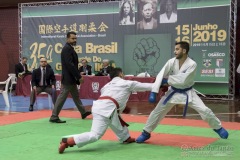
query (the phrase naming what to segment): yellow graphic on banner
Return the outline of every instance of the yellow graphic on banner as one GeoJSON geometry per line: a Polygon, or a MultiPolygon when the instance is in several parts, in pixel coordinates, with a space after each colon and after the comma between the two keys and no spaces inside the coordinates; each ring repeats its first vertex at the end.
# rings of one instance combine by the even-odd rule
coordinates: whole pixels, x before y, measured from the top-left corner
{"type": "Polygon", "coordinates": [[[227,33],[226,30],[222,29],[219,29],[218,25],[216,24],[212,24],[208,23],[204,25],[197,24],[193,25],[191,24],[179,25],[175,28],[177,33],[177,36],[176,41],[185,41],[189,43],[193,46],[225,46],[226,44],[227,43],[223,41],[225,41],[227,37],[227,33]]]}

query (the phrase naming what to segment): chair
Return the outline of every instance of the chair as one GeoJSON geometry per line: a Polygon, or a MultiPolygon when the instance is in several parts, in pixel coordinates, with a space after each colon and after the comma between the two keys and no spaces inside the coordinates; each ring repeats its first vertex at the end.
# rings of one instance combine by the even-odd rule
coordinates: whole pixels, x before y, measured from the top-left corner
{"type": "Polygon", "coordinates": [[[8,76],[10,77],[11,75],[11,84],[9,90],[10,88],[10,96],[13,88],[13,85],[16,85],[17,83],[17,78],[15,73],[9,73],[8,76]]]}
{"type": "MultiPolygon", "coordinates": [[[[42,92],[38,95],[42,94],[40,95],[46,95],[47,94],[48,95],[48,99],[49,107],[51,110],[54,106],[52,102],[51,94],[50,96],[48,93],[44,92],[42,92]]],[[[31,91],[32,93],[32,88],[31,81],[30,82],[31,91]]],[[[38,98],[36,97],[35,97],[36,99],[38,98]]]]}
{"type": "Polygon", "coordinates": [[[5,80],[7,81],[1,82],[0,81],[0,85],[4,85],[5,83],[5,87],[2,91],[0,88],[0,94],[3,94],[3,96],[6,106],[10,108],[10,106],[8,94],[9,83],[10,83],[12,77],[11,76],[7,78],[9,79],[5,80]]]}
{"type": "Polygon", "coordinates": [[[140,73],[136,76],[139,77],[150,77],[150,76],[147,72],[143,72],[141,73],[140,73]]]}

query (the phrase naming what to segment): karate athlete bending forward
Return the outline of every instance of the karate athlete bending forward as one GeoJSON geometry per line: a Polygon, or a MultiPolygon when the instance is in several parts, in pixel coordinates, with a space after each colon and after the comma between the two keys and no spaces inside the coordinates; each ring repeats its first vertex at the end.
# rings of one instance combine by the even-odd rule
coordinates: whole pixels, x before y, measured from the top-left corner
{"type": "Polygon", "coordinates": [[[187,107],[188,106],[192,108],[198,112],[203,120],[205,120],[209,125],[221,138],[226,139],[228,138],[228,133],[221,125],[220,121],[208,107],[206,107],[202,100],[201,100],[192,87],[194,84],[194,79],[196,71],[197,64],[193,60],[188,57],[189,45],[187,42],[179,42],[175,44],[175,58],[170,59],[161,70],[157,76],[155,83],[153,85],[152,91],[149,98],[150,103],[156,101],[156,93],[158,93],[160,85],[169,85],[169,89],[164,96],[160,100],[155,108],[151,113],[144,128],[142,133],[136,140],[137,143],[142,143],[150,138],[150,133],[156,128],[159,123],[175,104],[185,104],[184,116],[185,116],[187,107]],[[163,80],[168,77],[167,82],[163,80]]]}
{"type": "Polygon", "coordinates": [[[99,99],[93,102],[92,111],[93,118],[91,130],[92,131],[80,134],[65,136],[68,138],[62,138],[59,148],[59,153],[63,153],[65,149],[69,146],[77,145],[79,147],[92,143],[100,139],[106,131],[109,126],[117,136],[120,142],[127,143],[135,142],[135,138],[131,138],[127,127],[128,125],[123,121],[119,115],[124,109],[130,95],[132,91],[151,91],[153,83],[142,83],[134,81],[126,80],[122,79],[124,75],[121,68],[114,68],[110,73],[110,77],[112,80],[104,86],[101,90],[101,95],[99,99]]]}

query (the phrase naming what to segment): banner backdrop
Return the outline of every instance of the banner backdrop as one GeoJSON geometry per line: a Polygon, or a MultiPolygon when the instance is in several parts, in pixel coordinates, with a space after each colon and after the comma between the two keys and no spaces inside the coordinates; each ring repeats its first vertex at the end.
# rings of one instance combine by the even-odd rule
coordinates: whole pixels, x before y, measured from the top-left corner
{"type": "Polygon", "coordinates": [[[76,51],[80,60],[85,58],[93,68],[94,72],[100,71],[102,59],[109,59],[114,67],[119,67],[123,68],[125,74],[131,74],[136,75],[143,72],[147,72],[152,76],[156,76],[168,59],[174,56],[174,47],[176,41],[187,41],[191,44],[189,56],[198,63],[195,88],[201,92],[207,94],[228,94],[229,64],[229,24],[230,0],[175,0],[171,1],[163,0],[152,0],[150,4],[143,1],[133,1],[112,2],[66,5],[40,5],[36,6],[23,4],[21,8],[22,16],[22,56],[27,56],[30,70],[39,66],[39,58],[43,56],[47,58],[48,62],[53,68],[56,73],[61,73],[61,61],[60,56],[62,47],[66,44],[66,33],[70,31],[76,32],[78,37],[76,51]],[[174,11],[169,19],[165,12],[170,10],[174,11]]]}

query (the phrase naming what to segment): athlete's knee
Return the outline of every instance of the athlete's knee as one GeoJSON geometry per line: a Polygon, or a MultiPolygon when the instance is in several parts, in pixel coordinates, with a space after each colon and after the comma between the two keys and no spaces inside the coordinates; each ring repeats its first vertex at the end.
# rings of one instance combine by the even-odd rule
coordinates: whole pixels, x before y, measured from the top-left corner
{"type": "Polygon", "coordinates": [[[169,111],[168,107],[170,106],[159,104],[161,105],[157,105],[156,107],[152,112],[156,114],[159,114],[163,112],[169,111]]]}
{"type": "Polygon", "coordinates": [[[208,115],[212,114],[213,113],[211,109],[207,107],[206,107],[204,112],[208,115]]]}
{"type": "Polygon", "coordinates": [[[98,140],[102,137],[102,135],[92,132],[91,131],[90,140],[92,142],[94,142],[98,140]]]}
{"type": "Polygon", "coordinates": [[[205,107],[203,111],[204,111],[204,114],[203,119],[205,120],[213,117],[214,115],[212,111],[212,110],[207,107],[205,107]]]}

